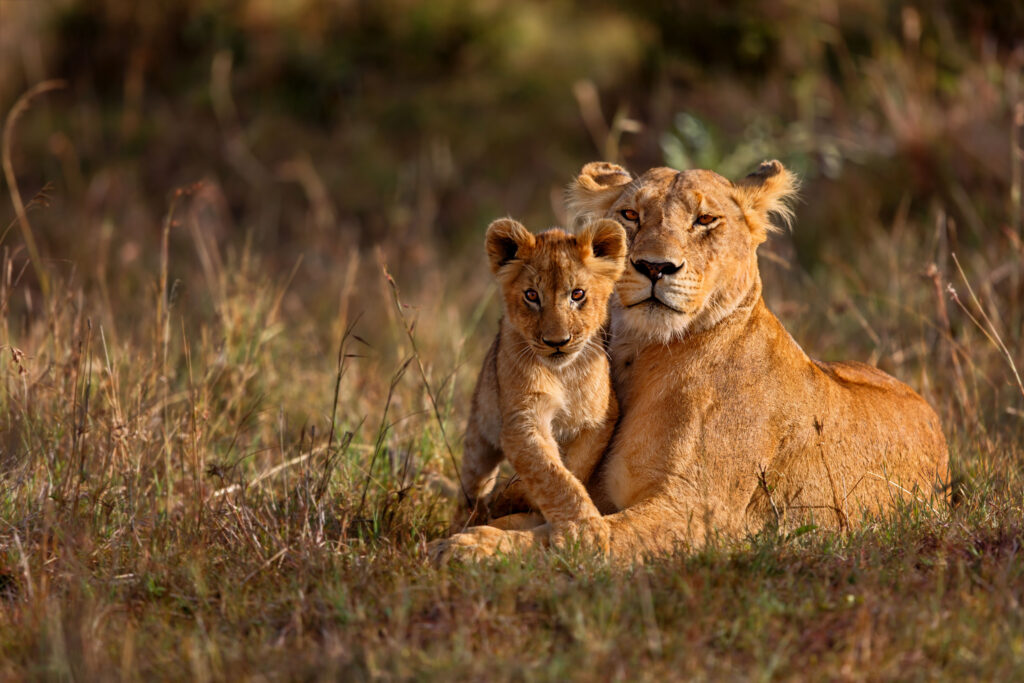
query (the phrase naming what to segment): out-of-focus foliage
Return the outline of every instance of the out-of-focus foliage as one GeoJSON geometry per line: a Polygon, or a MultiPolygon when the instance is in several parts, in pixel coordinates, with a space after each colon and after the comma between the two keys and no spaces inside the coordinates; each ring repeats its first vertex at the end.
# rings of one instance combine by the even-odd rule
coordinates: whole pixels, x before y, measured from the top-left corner
{"type": "MultiPolygon", "coordinates": [[[[551,223],[549,195],[584,161],[603,155],[607,124],[618,110],[643,124],[642,132],[625,135],[620,157],[638,170],[662,162],[708,166],[735,177],[766,156],[781,156],[830,196],[827,212],[812,206],[798,234],[804,262],[812,260],[821,230],[854,232],[858,218],[833,215],[865,204],[839,199],[846,187],[872,184],[871,211],[890,216],[902,197],[952,196],[966,186],[973,200],[953,202],[963,222],[989,221],[1005,210],[1009,177],[1007,87],[1023,61],[1016,41],[1024,32],[1021,3],[928,2],[902,6],[869,0],[696,3],[647,0],[642,2],[492,1],[214,0],[132,3],[119,0],[3,1],[0,101],[9,104],[24,88],[45,77],[66,78],[69,90],[45,103],[47,116],[24,125],[14,159],[27,189],[51,180],[71,201],[90,195],[95,215],[109,217],[136,240],[155,232],[168,188],[207,178],[221,188],[233,227],[288,255],[311,246],[328,247],[338,236],[365,246],[384,240],[413,242],[428,234],[449,246],[477,237],[488,217],[508,211],[542,223],[551,223]]],[[[40,219],[51,256],[60,258],[71,231],[67,221],[40,219]]]]}
{"type": "MultiPolygon", "coordinates": [[[[437,235],[449,240],[475,234],[486,218],[500,211],[529,212],[554,178],[561,180],[591,152],[571,95],[572,83],[586,76],[603,88],[627,82],[641,67],[649,28],[612,11],[580,12],[567,3],[407,2],[209,2],[128,3],[110,1],[63,3],[48,9],[13,7],[33,16],[45,65],[38,73],[70,79],[69,94],[49,105],[66,117],[62,126],[88,176],[114,168],[119,180],[144,196],[165,196],[167,188],[209,177],[221,184],[240,229],[251,229],[269,245],[305,246],[304,205],[296,163],[313,168],[338,219],[321,228],[369,243],[437,235]]],[[[51,158],[48,166],[25,143],[19,168],[41,180],[60,170],[51,158]]],[[[36,78],[9,61],[5,102],[36,78]]],[[[164,208],[159,203],[147,209],[153,226],[164,208]]]]}

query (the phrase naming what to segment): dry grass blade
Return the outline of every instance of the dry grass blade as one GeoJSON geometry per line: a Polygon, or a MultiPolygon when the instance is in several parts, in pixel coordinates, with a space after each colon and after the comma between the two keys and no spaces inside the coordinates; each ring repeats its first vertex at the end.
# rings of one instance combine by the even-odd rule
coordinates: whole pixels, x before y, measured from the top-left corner
{"type": "Polygon", "coordinates": [[[388,420],[389,412],[399,383],[413,360],[413,357],[407,357],[392,376],[377,432],[376,440],[371,458],[367,468],[359,505],[356,511],[355,518],[361,518],[366,502],[369,485],[373,478],[374,469],[379,456],[385,448],[385,439],[390,427],[388,420]]]}
{"type": "MultiPolygon", "coordinates": [[[[441,414],[436,395],[432,388],[426,373],[413,331],[413,327],[405,316],[404,307],[401,301],[397,284],[384,265],[383,273],[391,290],[396,313],[401,321],[405,333],[413,351],[412,358],[416,361],[418,372],[431,404],[433,412],[454,471],[458,472],[459,468],[444,424],[444,420],[441,414]]],[[[467,505],[471,503],[470,497],[459,479],[461,492],[467,505]]]]}
{"type": "Polygon", "coordinates": [[[335,459],[347,450],[352,441],[354,433],[349,431],[343,439],[338,456],[334,455],[333,448],[336,430],[338,405],[342,380],[346,370],[345,366],[348,355],[345,351],[349,340],[358,321],[358,317],[345,328],[339,343],[336,364],[336,370],[326,457],[320,481],[316,489],[316,500],[320,501],[327,489],[335,459]]]}
{"type": "Polygon", "coordinates": [[[942,285],[942,277],[935,263],[931,263],[925,275],[931,279],[935,292],[939,329],[949,348],[949,352],[955,383],[955,391],[961,407],[972,424],[977,424],[977,415],[975,407],[969,397],[963,370],[954,338],[942,285]]]}
{"type": "Polygon", "coordinates": [[[951,296],[973,323],[995,347],[999,349],[1005,358],[1008,365],[1014,376],[1019,391],[1024,399],[1024,387],[1013,356],[1003,341],[1001,336],[975,294],[955,254],[952,257],[972,301],[985,324],[981,323],[960,300],[955,289],[950,284],[949,291],[951,296]]]}
{"type": "Polygon", "coordinates": [[[11,147],[15,125],[18,119],[29,107],[33,99],[47,92],[66,87],[67,83],[62,80],[48,80],[38,84],[22,95],[15,103],[8,114],[3,129],[3,140],[2,163],[5,177],[8,184],[8,189],[31,262],[38,278],[44,297],[49,296],[49,282],[41,261],[38,249],[18,187],[11,158],[11,147]]]}

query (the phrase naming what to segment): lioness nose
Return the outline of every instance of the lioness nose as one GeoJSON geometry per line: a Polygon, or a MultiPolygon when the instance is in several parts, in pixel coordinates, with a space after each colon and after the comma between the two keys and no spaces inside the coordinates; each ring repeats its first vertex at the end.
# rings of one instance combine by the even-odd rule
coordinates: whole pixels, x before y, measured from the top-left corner
{"type": "Polygon", "coordinates": [[[644,260],[640,260],[631,262],[634,268],[654,282],[661,279],[665,275],[669,275],[678,271],[680,267],[670,262],[652,262],[644,260]]]}
{"type": "Polygon", "coordinates": [[[567,337],[561,340],[556,340],[542,339],[543,343],[550,347],[554,348],[558,348],[567,344],[570,342],[571,337],[567,337]]]}

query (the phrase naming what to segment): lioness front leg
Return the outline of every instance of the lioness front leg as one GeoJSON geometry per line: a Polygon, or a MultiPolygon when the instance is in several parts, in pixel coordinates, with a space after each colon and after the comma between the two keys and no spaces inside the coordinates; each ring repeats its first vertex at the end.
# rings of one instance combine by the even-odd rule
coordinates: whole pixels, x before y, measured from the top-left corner
{"type": "Polygon", "coordinates": [[[707,526],[704,517],[673,499],[669,492],[654,495],[621,511],[601,518],[608,535],[609,552],[612,557],[622,561],[642,561],[646,555],[665,555],[681,545],[692,546],[701,544],[706,540],[707,526]]]}

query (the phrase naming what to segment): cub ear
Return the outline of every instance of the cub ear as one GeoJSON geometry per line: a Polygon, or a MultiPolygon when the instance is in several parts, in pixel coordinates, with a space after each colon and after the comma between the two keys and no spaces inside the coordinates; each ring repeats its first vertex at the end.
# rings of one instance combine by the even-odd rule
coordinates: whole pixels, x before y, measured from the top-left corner
{"type": "Polygon", "coordinates": [[[633,176],[623,167],[607,162],[592,162],[585,165],[578,176],[569,186],[567,196],[568,209],[573,223],[589,218],[603,217],[618,198],[627,185],[633,181],[633,176]]]}
{"type": "Polygon", "coordinates": [[[535,242],[534,236],[520,223],[510,218],[502,218],[494,221],[489,225],[486,235],[486,249],[489,259],[492,272],[497,274],[499,270],[510,262],[522,256],[522,250],[531,248],[535,242]]]}
{"type": "Polygon", "coordinates": [[[587,225],[577,237],[577,241],[583,252],[584,262],[589,262],[590,267],[596,270],[601,274],[614,279],[618,279],[624,269],[627,246],[627,239],[625,230],[617,221],[606,219],[600,219],[587,225]]]}
{"type": "Polygon", "coordinates": [[[759,168],[735,184],[735,199],[740,207],[757,243],[764,242],[768,233],[777,231],[781,228],[768,217],[773,214],[788,227],[791,226],[794,216],[792,205],[796,198],[799,187],[799,180],[796,175],[789,171],[777,160],[762,162],[759,168]]]}

